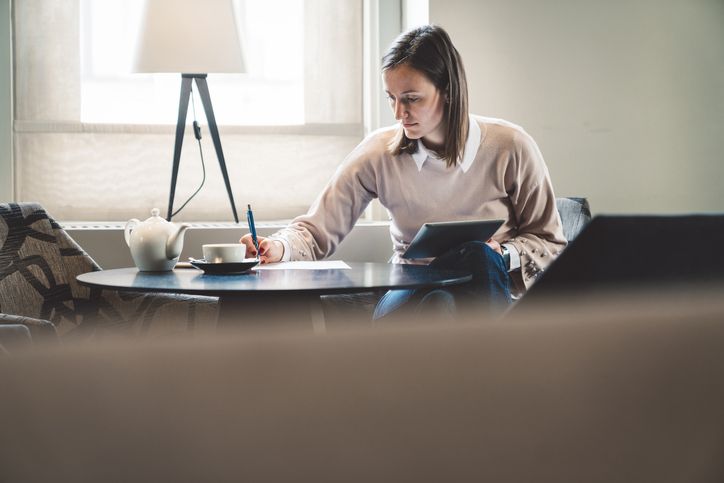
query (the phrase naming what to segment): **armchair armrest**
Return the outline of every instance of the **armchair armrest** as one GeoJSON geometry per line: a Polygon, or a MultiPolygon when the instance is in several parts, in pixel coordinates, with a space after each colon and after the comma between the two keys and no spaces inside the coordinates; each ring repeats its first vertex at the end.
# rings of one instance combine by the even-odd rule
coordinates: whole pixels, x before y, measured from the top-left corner
{"type": "Polygon", "coordinates": [[[50,321],[22,316],[0,313],[0,333],[5,332],[19,334],[18,330],[18,326],[26,327],[29,338],[33,341],[52,341],[57,340],[57,335],[55,327],[50,321]]]}

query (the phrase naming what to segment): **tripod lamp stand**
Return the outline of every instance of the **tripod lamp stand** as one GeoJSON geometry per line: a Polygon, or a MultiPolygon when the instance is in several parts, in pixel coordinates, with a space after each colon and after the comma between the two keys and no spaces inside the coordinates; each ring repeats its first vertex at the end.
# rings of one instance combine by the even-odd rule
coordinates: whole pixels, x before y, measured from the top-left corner
{"type": "Polygon", "coordinates": [[[242,73],[246,71],[232,0],[146,0],[139,35],[134,66],[134,72],[150,73],[173,72],[181,73],[181,86],[175,138],[167,220],[171,220],[181,154],[188,110],[188,104],[194,82],[195,83],[203,105],[210,132],[232,210],[235,222],[239,221],[207,82],[207,73],[242,73]]]}

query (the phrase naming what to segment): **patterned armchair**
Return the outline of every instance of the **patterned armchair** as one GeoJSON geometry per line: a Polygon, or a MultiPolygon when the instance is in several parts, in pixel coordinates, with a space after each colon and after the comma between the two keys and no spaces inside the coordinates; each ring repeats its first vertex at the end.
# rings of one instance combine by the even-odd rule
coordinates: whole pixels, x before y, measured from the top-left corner
{"type": "Polygon", "coordinates": [[[116,336],[153,336],[186,333],[190,330],[215,326],[218,309],[217,298],[167,294],[123,293],[80,286],[75,279],[78,274],[101,269],[53,219],[36,203],[0,203],[0,325],[26,325],[33,336],[48,333],[47,321],[51,322],[57,333],[62,339],[116,336]]]}

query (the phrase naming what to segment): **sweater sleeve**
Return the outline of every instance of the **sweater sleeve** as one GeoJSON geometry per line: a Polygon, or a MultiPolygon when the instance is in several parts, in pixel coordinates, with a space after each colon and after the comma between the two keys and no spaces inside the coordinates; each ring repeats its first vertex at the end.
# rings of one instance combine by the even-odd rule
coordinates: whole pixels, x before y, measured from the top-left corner
{"type": "Polygon", "coordinates": [[[273,234],[270,238],[284,240],[291,251],[289,261],[322,259],[333,254],[339,244],[350,231],[371,200],[377,197],[376,178],[373,166],[374,150],[369,149],[369,140],[365,140],[349,154],[305,215],[298,216],[286,227],[273,234]]]}
{"type": "Polygon", "coordinates": [[[514,237],[506,242],[513,244],[520,254],[521,270],[510,273],[519,292],[529,288],[543,271],[565,247],[566,243],[559,214],[556,207],[556,201],[549,173],[537,144],[527,133],[519,130],[514,140],[513,158],[509,164],[505,176],[506,189],[512,204],[517,224],[517,232],[514,237]]]}

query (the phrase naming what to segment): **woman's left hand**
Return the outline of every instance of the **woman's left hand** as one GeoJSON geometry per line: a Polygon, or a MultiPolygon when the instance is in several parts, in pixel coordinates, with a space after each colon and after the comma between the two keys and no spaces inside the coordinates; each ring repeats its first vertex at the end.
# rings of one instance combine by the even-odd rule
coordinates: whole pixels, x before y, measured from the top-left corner
{"type": "Polygon", "coordinates": [[[489,247],[502,256],[503,255],[501,247],[501,245],[496,241],[491,238],[486,243],[489,247]]]}

